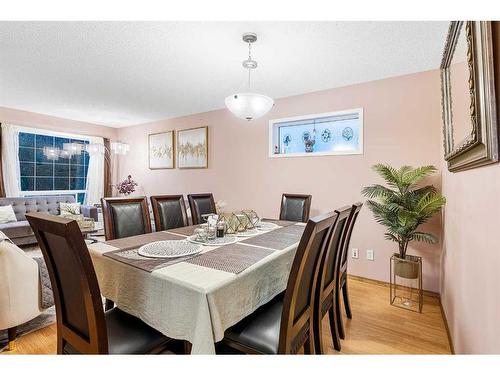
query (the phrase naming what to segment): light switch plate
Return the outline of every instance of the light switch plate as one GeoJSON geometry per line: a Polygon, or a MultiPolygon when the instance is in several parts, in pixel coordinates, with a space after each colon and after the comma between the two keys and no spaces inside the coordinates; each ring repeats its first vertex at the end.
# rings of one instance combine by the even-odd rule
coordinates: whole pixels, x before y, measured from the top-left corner
{"type": "Polygon", "coordinates": [[[374,251],[369,249],[368,249],[366,253],[366,257],[368,261],[369,260],[373,261],[374,259],[374,251]]]}

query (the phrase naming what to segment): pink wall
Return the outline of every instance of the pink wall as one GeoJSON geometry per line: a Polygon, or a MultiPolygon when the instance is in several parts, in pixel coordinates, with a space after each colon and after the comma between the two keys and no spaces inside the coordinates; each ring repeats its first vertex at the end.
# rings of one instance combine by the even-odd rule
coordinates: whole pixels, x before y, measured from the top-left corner
{"type": "MultiPolygon", "coordinates": [[[[361,188],[379,180],[370,168],[374,163],[385,162],[398,166],[403,164],[416,165],[431,164],[439,166],[441,157],[439,73],[431,71],[280,99],[267,116],[249,123],[238,119],[225,109],[131,127],[119,129],[118,134],[121,140],[131,144],[131,152],[121,159],[119,173],[121,179],[131,173],[141,186],[144,194],[213,192],[216,200],[226,200],[228,210],[250,208],[267,217],[278,217],[280,200],[282,192],[312,193],[312,216],[363,199],[360,193],[361,188]],[[271,119],[357,108],[364,107],[364,155],[291,158],[268,158],[268,121],[271,119]],[[186,128],[209,125],[209,168],[202,170],[148,170],[148,134],[166,130],[186,128]]],[[[361,249],[360,260],[350,260],[350,270],[352,274],[385,281],[389,281],[389,257],[397,247],[383,239],[384,228],[375,223],[370,212],[363,208],[352,241],[352,246],[361,249]],[[375,261],[366,261],[366,249],[375,249],[375,261]]],[[[426,246],[417,247],[410,252],[424,255],[424,288],[434,291],[439,289],[440,246],[426,246]]],[[[440,236],[440,223],[438,217],[431,229],[440,236]]],[[[439,186],[440,179],[438,175],[432,182],[439,186]]]]}
{"type": "MultiPolygon", "coordinates": [[[[500,246],[498,232],[500,225],[500,163],[463,172],[449,173],[443,161],[442,190],[447,199],[443,223],[444,236],[442,260],[441,297],[455,351],[459,353],[469,353],[484,354],[489,353],[500,354],[500,288],[500,246]]],[[[500,47],[500,22],[493,22],[493,41],[495,53],[495,74],[497,102],[497,111],[500,111],[500,73],[500,47]]]]}
{"type": "Polygon", "coordinates": [[[88,123],[66,119],[45,115],[37,113],[2,107],[0,107],[0,123],[7,123],[45,129],[55,131],[74,133],[84,135],[99,136],[115,140],[117,136],[117,129],[109,127],[88,123]]]}
{"type": "Polygon", "coordinates": [[[447,198],[443,224],[444,234],[442,262],[441,298],[456,353],[475,353],[480,354],[493,353],[500,354],[500,294],[499,290],[500,282],[500,246],[497,234],[500,227],[500,165],[496,164],[491,166],[455,173],[447,172],[443,162],[443,193],[447,198]]]}

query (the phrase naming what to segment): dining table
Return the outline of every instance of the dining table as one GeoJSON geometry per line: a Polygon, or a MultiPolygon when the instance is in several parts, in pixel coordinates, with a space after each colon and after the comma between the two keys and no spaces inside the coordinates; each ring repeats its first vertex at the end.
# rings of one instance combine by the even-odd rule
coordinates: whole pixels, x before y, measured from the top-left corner
{"type": "Polygon", "coordinates": [[[137,317],[169,338],[191,342],[191,354],[216,354],[215,344],[223,339],[225,330],[240,321],[284,291],[286,287],[292,264],[305,224],[278,220],[265,220],[275,225],[269,230],[254,230],[236,235],[233,244],[203,246],[201,252],[195,255],[171,259],[147,258],[138,253],[139,247],[156,241],[171,240],[185,241],[195,233],[196,225],[97,243],[88,245],[102,295],[115,303],[117,307],[130,314],[137,317]]]}

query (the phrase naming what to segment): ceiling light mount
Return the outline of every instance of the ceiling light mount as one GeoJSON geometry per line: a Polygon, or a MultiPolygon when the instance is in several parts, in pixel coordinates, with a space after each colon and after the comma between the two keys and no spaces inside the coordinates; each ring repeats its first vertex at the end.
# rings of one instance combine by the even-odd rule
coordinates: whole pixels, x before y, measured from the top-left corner
{"type": "Polygon", "coordinates": [[[243,34],[242,38],[245,43],[247,43],[251,44],[256,42],[257,40],[257,34],[250,32],[248,32],[243,34]]]}

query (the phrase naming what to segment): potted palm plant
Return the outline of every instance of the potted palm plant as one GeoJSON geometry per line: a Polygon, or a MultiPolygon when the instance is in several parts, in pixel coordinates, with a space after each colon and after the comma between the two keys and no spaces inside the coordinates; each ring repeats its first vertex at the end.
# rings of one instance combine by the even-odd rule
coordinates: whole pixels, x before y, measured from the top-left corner
{"type": "Polygon", "coordinates": [[[414,279],[418,277],[419,268],[417,263],[413,261],[406,261],[408,244],[412,241],[417,241],[435,244],[439,240],[432,234],[419,231],[419,227],[426,222],[444,206],[445,198],[431,185],[419,186],[423,179],[435,173],[437,169],[433,166],[424,166],[416,168],[406,166],[396,169],[386,164],[377,164],[372,167],[385,181],[387,186],[376,184],[363,188],[362,193],[369,198],[367,205],[374,215],[376,221],[388,228],[384,238],[398,243],[399,253],[395,253],[394,273],[398,276],[409,279],[414,279]]]}

